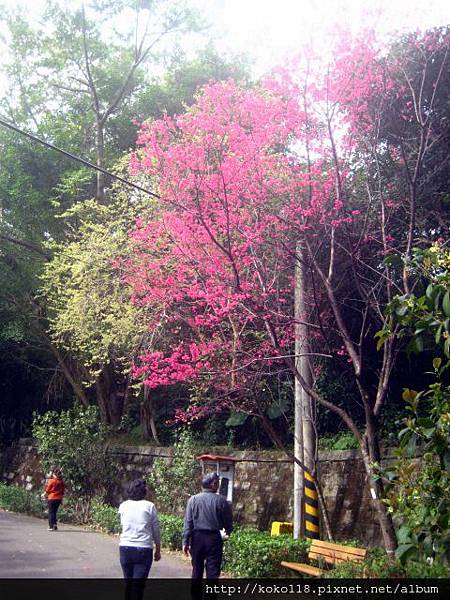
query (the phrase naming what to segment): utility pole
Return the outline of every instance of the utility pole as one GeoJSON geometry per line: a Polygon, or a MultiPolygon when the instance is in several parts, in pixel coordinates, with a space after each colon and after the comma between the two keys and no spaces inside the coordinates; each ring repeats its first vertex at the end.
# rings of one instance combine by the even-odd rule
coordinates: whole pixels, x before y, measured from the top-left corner
{"type": "MultiPolygon", "coordinates": [[[[315,500],[310,498],[316,493],[311,488],[311,474],[315,474],[316,450],[316,437],[314,423],[314,415],[312,400],[303,388],[296,376],[295,381],[294,454],[307,469],[307,473],[294,461],[294,516],[293,531],[295,540],[302,536],[312,537],[312,533],[318,532],[318,514],[317,518],[317,526],[315,516],[310,514],[313,510],[310,503],[316,504],[315,500]],[[305,497],[308,504],[305,511],[305,497]],[[312,522],[305,525],[307,520],[312,522]]],[[[294,315],[295,321],[295,359],[296,369],[308,386],[313,385],[308,353],[309,346],[308,339],[308,329],[305,323],[307,315],[305,295],[306,281],[304,267],[302,245],[298,242],[296,248],[295,283],[294,315]]]]}

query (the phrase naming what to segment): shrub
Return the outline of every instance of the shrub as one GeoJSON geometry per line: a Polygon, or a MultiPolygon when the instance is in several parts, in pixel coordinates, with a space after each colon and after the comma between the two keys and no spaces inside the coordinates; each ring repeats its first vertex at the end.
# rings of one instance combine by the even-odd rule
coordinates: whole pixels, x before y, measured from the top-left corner
{"type": "Polygon", "coordinates": [[[248,528],[238,528],[224,544],[224,568],[231,576],[254,578],[287,576],[286,570],[279,564],[284,560],[299,562],[305,562],[310,543],[305,540],[295,540],[290,536],[283,536],[271,537],[268,533],[248,528]]]}
{"type": "Polygon", "coordinates": [[[170,513],[180,514],[184,511],[187,501],[190,496],[198,491],[200,477],[195,476],[200,474],[199,465],[196,459],[196,448],[190,431],[186,428],[180,434],[178,439],[173,446],[174,450],[171,462],[168,464],[166,460],[162,458],[156,459],[149,477],[149,482],[154,490],[157,498],[157,504],[163,504],[170,513]]]}
{"type": "Polygon", "coordinates": [[[173,516],[174,515],[159,514],[159,517],[161,529],[161,543],[163,547],[173,550],[182,550],[182,542],[183,520],[181,517],[173,516]]]}
{"type": "Polygon", "coordinates": [[[358,448],[358,443],[354,435],[350,432],[340,432],[336,434],[329,436],[322,436],[320,439],[320,448],[324,450],[347,450],[354,449],[358,448]]]}
{"type": "MultiPolygon", "coordinates": [[[[40,518],[45,518],[47,514],[47,501],[42,499],[40,493],[17,486],[0,483],[0,508],[15,512],[28,514],[40,518]]],[[[71,496],[66,495],[58,511],[58,518],[61,522],[80,523],[81,521],[76,499],[71,496]]]]}
{"type": "Polygon", "coordinates": [[[450,366],[450,340],[449,331],[450,309],[450,249],[436,243],[425,249],[415,248],[407,270],[416,275],[421,284],[415,287],[415,293],[394,297],[387,309],[393,321],[376,335],[382,344],[385,338],[394,335],[409,340],[407,351],[426,357],[432,355],[432,370],[426,372],[435,380],[421,391],[406,388],[402,394],[408,415],[403,421],[404,426],[398,433],[400,445],[397,451],[397,461],[389,471],[380,472],[392,486],[386,501],[389,510],[401,526],[397,530],[398,546],[395,556],[404,563],[413,562],[421,564],[429,557],[433,557],[439,562],[450,563],[450,387],[448,383],[448,370],[450,366]],[[413,461],[417,453],[422,455],[421,460],[413,461]]]}
{"type": "Polygon", "coordinates": [[[367,577],[372,578],[378,578],[403,577],[404,575],[402,566],[396,561],[390,561],[387,556],[384,550],[376,548],[369,551],[367,558],[361,563],[351,562],[349,561],[338,564],[325,573],[324,577],[329,578],[342,578],[347,579],[367,577]]]}
{"type": "Polygon", "coordinates": [[[450,570],[443,565],[438,563],[430,564],[426,561],[407,561],[404,563],[397,559],[394,561],[389,560],[384,550],[377,548],[370,551],[367,559],[362,563],[343,562],[326,572],[325,578],[339,578],[348,579],[365,577],[378,579],[391,578],[448,578],[450,575],[450,570]]]}
{"type": "Polygon", "coordinates": [[[121,530],[120,519],[117,508],[102,502],[100,498],[94,498],[91,504],[90,517],[90,521],[92,524],[100,529],[109,533],[119,533],[121,530]]]}
{"type": "Polygon", "coordinates": [[[428,557],[434,556],[440,562],[450,562],[450,392],[450,388],[440,381],[440,377],[450,364],[450,360],[441,368],[441,358],[435,358],[433,364],[438,381],[430,385],[424,393],[408,389],[402,394],[411,416],[404,420],[405,428],[399,432],[400,447],[397,451],[397,459],[389,471],[382,472],[392,486],[386,502],[389,509],[401,524],[397,531],[398,547],[395,555],[403,562],[412,560],[420,564],[428,557]],[[413,460],[417,446],[424,452],[421,458],[413,460]]]}
{"type": "Polygon", "coordinates": [[[39,494],[14,485],[8,485],[0,482],[0,508],[1,508],[15,512],[20,512],[40,517],[43,517],[45,513],[45,506],[39,494]]]}
{"type": "Polygon", "coordinates": [[[82,514],[80,512],[79,501],[70,494],[65,494],[62,503],[58,511],[58,519],[62,522],[68,523],[79,524],[83,522],[82,514]]]}
{"type": "Polygon", "coordinates": [[[404,566],[405,570],[405,576],[409,578],[449,578],[450,576],[450,568],[445,566],[441,563],[433,562],[435,563],[430,564],[426,561],[416,562],[418,561],[407,561],[404,566]]]}
{"type": "Polygon", "coordinates": [[[106,455],[106,442],[107,428],[99,422],[98,408],[93,406],[83,407],[79,404],[75,404],[73,408],[59,413],[50,411],[40,416],[35,416],[33,423],[33,435],[37,442],[37,450],[44,468],[49,470],[56,465],[63,469],[65,479],[70,489],[77,498],[81,516],[85,522],[88,517],[90,501],[94,495],[102,492],[107,484],[111,473],[111,467],[106,455]]]}

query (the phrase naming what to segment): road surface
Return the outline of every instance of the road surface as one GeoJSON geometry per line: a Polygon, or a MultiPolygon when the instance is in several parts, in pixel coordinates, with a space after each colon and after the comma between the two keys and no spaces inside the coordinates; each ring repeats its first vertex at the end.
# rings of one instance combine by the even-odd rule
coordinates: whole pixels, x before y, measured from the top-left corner
{"type": "MultiPolygon", "coordinates": [[[[122,573],[119,562],[118,537],[96,532],[83,527],[59,523],[57,532],[48,531],[46,520],[0,510],[0,578],[122,578],[122,573]]],[[[167,554],[163,552],[161,561],[153,563],[150,574],[150,578],[188,578],[191,574],[190,560],[182,558],[179,554],[167,554]]]]}

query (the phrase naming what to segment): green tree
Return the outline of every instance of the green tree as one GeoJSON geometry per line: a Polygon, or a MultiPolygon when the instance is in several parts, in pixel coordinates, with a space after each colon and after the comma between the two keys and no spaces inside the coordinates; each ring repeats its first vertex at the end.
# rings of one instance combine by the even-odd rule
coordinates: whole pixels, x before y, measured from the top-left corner
{"type": "Polygon", "coordinates": [[[51,410],[40,416],[35,416],[33,423],[33,436],[37,442],[37,449],[43,467],[48,471],[57,466],[63,469],[64,480],[68,483],[69,489],[78,501],[85,520],[89,514],[91,500],[95,496],[102,496],[106,490],[109,479],[112,475],[109,462],[106,454],[107,448],[106,442],[107,428],[100,422],[97,407],[86,407],[76,404],[71,409],[58,413],[51,410]]]}
{"type": "Polygon", "coordinates": [[[404,561],[408,559],[422,560],[430,557],[449,562],[450,556],[450,387],[442,382],[443,375],[450,363],[441,366],[441,358],[433,360],[436,381],[420,392],[406,388],[403,395],[409,415],[404,421],[404,428],[399,432],[400,448],[397,452],[398,458],[393,470],[388,473],[392,486],[387,502],[389,508],[401,524],[397,532],[398,542],[397,557],[404,561]],[[420,452],[419,458],[416,457],[416,451],[420,452]]]}
{"type": "MultiPolygon", "coordinates": [[[[165,0],[142,2],[119,0],[104,2],[93,1],[73,8],[57,0],[48,0],[43,22],[39,27],[31,26],[20,10],[5,14],[3,18],[8,27],[10,36],[8,74],[21,101],[18,106],[5,98],[4,103],[12,119],[19,108],[19,115],[38,128],[52,128],[52,137],[56,142],[62,135],[65,144],[74,137],[102,168],[111,163],[117,149],[124,150],[120,138],[114,139],[114,128],[111,124],[120,120],[124,103],[132,105],[138,92],[145,80],[145,68],[154,67],[159,59],[159,51],[171,52],[165,41],[167,37],[177,37],[198,28],[198,20],[184,2],[169,2],[165,0]]],[[[104,202],[105,175],[98,171],[96,185],[96,198],[104,202]]]]}
{"type": "MultiPolygon", "coordinates": [[[[109,168],[134,144],[137,128],[136,119],[179,110],[186,103],[191,103],[196,89],[211,78],[232,76],[237,69],[210,48],[191,61],[183,55],[177,42],[184,34],[198,29],[198,20],[183,2],[176,3],[164,1],[134,2],[110,0],[86,3],[85,12],[62,2],[49,2],[42,23],[32,22],[23,8],[2,11],[2,68],[9,90],[0,101],[0,113],[10,121],[65,149],[109,168]]],[[[103,177],[61,155],[6,130],[0,129],[0,359],[6,373],[15,371],[14,381],[2,380],[2,385],[7,385],[12,403],[19,381],[26,383],[33,372],[35,398],[52,398],[61,407],[73,396],[86,406],[92,401],[92,374],[87,374],[85,357],[80,361],[80,352],[49,330],[45,293],[37,295],[41,273],[52,256],[73,243],[78,216],[69,212],[75,204],[97,195],[106,206],[109,201],[103,177]]],[[[113,402],[116,375],[122,382],[122,374],[109,366],[131,361],[114,353],[98,378],[111,384],[113,402]]],[[[152,428],[148,410],[142,414],[147,430],[152,428]]],[[[16,403],[22,403],[23,397],[17,391],[16,403]]],[[[109,390],[103,389],[103,396],[109,398],[109,390]]],[[[30,415],[29,407],[24,407],[24,414],[30,415]]]]}
{"type": "MultiPolygon", "coordinates": [[[[129,288],[121,280],[121,262],[128,260],[131,250],[131,241],[128,234],[137,217],[151,213],[152,201],[142,193],[131,194],[120,186],[114,186],[107,206],[95,200],[80,202],[62,216],[72,229],[64,242],[50,244],[54,258],[44,266],[41,293],[45,298],[48,314],[50,337],[57,347],[75,357],[82,367],[84,375],[82,385],[88,395],[95,396],[104,422],[117,425],[136,392],[132,383],[131,368],[134,360],[142,347],[151,345],[151,338],[155,333],[147,330],[147,308],[131,303],[129,288]]],[[[144,412],[149,412],[150,430],[156,439],[151,399],[146,398],[144,412]]]]}
{"type": "MultiPolygon", "coordinates": [[[[400,444],[393,468],[383,473],[392,486],[387,501],[389,509],[399,521],[397,556],[404,561],[408,559],[422,559],[433,556],[440,560],[449,561],[450,554],[450,388],[448,384],[450,324],[450,251],[436,244],[426,249],[414,249],[413,260],[408,266],[409,276],[415,278],[416,290],[414,294],[395,297],[388,308],[398,326],[396,336],[408,341],[408,351],[422,356],[425,363],[432,360],[431,383],[423,390],[404,389],[403,396],[408,414],[403,423],[404,427],[399,433],[400,444]]],[[[390,331],[384,331],[382,335],[392,335],[390,331]]]]}

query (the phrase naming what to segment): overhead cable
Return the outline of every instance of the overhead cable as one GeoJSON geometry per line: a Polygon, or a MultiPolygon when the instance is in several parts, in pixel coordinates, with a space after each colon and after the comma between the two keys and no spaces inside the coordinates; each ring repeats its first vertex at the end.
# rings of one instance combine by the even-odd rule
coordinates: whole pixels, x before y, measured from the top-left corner
{"type": "Polygon", "coordinates": [[[80,157],[58,147],[30,133],[23,130],[0,117],[0,125],[1,125],[44,146],[60,153],[80,163],[117,180],[127,185],[156,198],[160,198],[160,196],[152,191],[142,187],[111,172],[80,157]]]}

